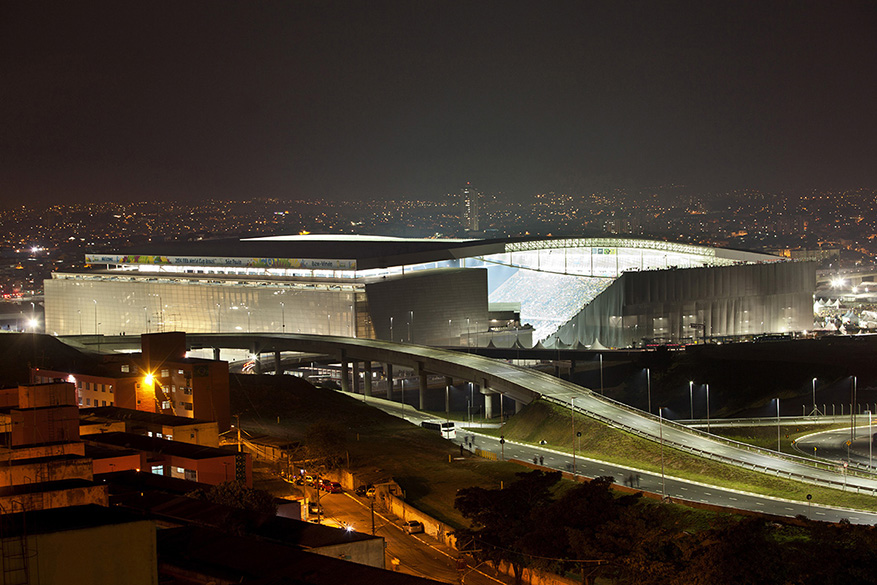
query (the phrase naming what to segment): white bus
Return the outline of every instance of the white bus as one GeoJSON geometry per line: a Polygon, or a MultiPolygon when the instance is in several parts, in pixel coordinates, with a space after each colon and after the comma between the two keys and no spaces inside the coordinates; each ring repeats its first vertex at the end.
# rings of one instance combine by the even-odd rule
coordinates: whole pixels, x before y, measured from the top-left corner
{"type": "Polygon", "coordinates": [[[439,432],[443,438],[450,439],[456,438],[456,431],[454,422],[430,421],[424,421],[420,424],[423,428],[439,432]]]}

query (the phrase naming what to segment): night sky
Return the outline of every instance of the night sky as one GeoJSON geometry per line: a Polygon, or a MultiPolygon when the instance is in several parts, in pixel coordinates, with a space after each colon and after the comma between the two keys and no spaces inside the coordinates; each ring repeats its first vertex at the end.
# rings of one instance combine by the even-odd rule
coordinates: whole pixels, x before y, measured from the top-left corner
{"type": "Polygon", "coordinates": [[[707,193],[736,188],[778,190],[877,187],[877,3],[824,1],[688,2],[397,1],[325,2],[36,2],[4,0],[0,6],[0,197],[6,203],[277,197],[287,199],[439,198],[470,181],[485,191],[519,199],[550,190],[579,194],[616,187],[649,188],[676,182],[707,193]]]}

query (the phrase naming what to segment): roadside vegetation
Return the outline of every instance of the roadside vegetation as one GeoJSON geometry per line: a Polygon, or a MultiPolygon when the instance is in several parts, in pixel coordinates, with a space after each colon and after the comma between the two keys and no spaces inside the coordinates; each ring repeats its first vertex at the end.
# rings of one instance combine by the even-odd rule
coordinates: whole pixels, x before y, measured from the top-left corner
{"type": "MultiPolygon", "coordinates": [[[[777,426],[726,427],[722,427],[719,423],[711,428],[712,433],[732,440],[764,448],[775,450],[777,446],[777,426]]],[[[780,443],[782,452],[800,456],[801,452],[794,447],[793,443],[803,436],[818,432],[844,428],[848,429],[850,424],[838,423],[829,424],[814,424],[784,425],[780,427],[780,443]]]]}
{"type": "MultiPolygon", "coordinates": [[[[664,447],[664,463],[666,472],[677,477],[739,490],[805,502],[807,494],[814,496],[812,502],[864,510],[877,511],[877,498],[798,482],[748,470],[698,457],[675,449],[664,447]]],[[[575,431],[582,433],[576,449],[577,455],[656,472],[661,470],[660,446],[655,442],[610,427],[589,417],[576,413],[575,431]]],[[[573,443],[572,420],[569,410],[544,401],[536,401],[510,419],[502,429],[484,429],[479,432],[496,435],[503,434],[506,439],[535,445],[544,440],[549,448],[572,453],[573,443]]]]}
{"type": "Polygon", "coordinates": [[[638,494],[618,496],[610,490],[612,480],[600,477],[557,494],[554,489],[561,473],[536,471],[518,474],[518,480],[502,490],[473,487],[459,491],[455,506],[473,523],[471,528],[458,531],[459,542],[477,560],[494,564],[509,563],[518,584],[527,567],[576,577],[586,584],[596,583],[598,578],[614,583],[739,585],[745,583],[764,585],[875,583],[873,568],[877,562],[877,531],[874,527],[813,522],[800,517],[791,523],[777,524],[760,518],[714,517],[708,526],[693,530],[678,508],[648,502],[638,494]]]}

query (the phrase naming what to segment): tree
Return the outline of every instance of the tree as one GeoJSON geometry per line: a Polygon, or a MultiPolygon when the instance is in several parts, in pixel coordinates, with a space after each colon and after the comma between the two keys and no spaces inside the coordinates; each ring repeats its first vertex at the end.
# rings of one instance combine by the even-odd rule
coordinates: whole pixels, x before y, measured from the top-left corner
{"type": "Polygon", "coordinates": [[[346,433],[344,428],[334,421],[323,419],[312,424],[306,431],[306,446],[308,458],[308,468],[317,469],[321,472],[334,469],[340,466],[344,458],[346,447],[346,433]]]}
{"type": "Polygon", "coordinates": [[[263,490],[248,488],[244,483],[237,481],[219,483],[206,490],[196,490],[187,494],[189,497],[228,507],[234,509],[220,523],[223,528],[233,533],[240,534],[262,523],[268,519],[276,515],[277,507],[271,494],[263,490]]]}
{"type": "Polygon", "coordinates": [[[541,511],[553,501],[551,489],[561,478],[561,472],[545,472],[536,470],[531,472],[515,474],[519,478],[505,489],[487,489],[479,487],[466,488],[459,491],[455,500],[455,507],[473,524],[471,529],[459,531],[458,537],[465,543],[468,539],[479,552],[475,553],[476,559],[489,561],[496,566],[501,561],[507,561],[512,567],[516,583],[520,583],[523,569],[531,563],[530,557],[523,552],[523,545],[529,534],[535,530],[541,511]]]}

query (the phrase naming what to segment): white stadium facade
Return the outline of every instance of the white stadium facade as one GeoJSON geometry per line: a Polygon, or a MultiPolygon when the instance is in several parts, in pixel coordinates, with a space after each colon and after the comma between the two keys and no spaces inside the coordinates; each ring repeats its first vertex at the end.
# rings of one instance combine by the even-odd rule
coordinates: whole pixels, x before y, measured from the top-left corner
{"type": "Polygon", "coordinates": [[[88,270],[56,272],[45,284],[46,332],[61,335],[119,335],[162,331],[307,333],[372,338],[440,346],[471,346],[629,347],[647,343],[682,343],[706,337],[742,336],[811,329],[815,265],[752,252],[629,238],[591,238],[468,240],[408,239],[368,236],[321,236],[311,235],[146,244],[137,250],[87,254],[88,270]]]}

